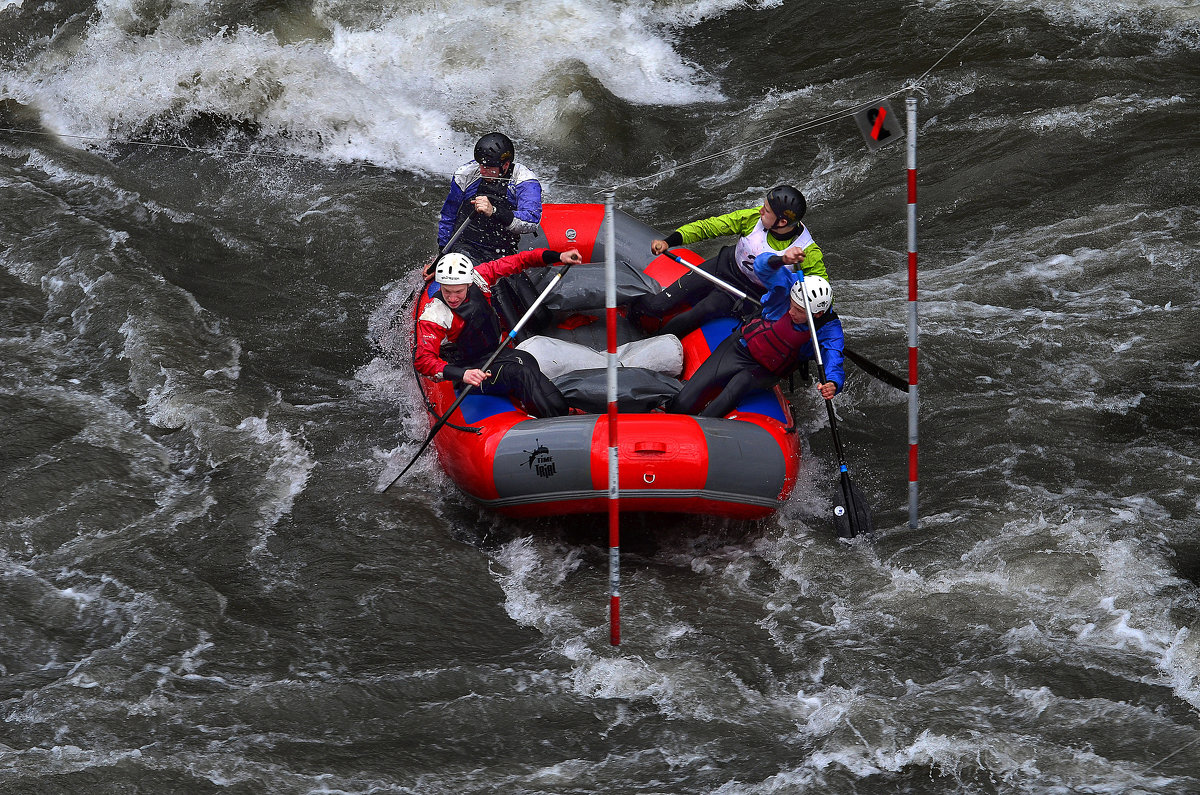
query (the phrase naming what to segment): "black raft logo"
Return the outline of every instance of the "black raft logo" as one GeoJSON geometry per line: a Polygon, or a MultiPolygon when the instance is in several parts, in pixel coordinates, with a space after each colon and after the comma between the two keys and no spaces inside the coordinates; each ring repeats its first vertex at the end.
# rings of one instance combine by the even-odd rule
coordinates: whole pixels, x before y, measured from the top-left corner
{"type": "Polygon", "coordinates": [[[554,461],[548,448],[544,445],[540,445],[539,440],[535,438],[535,449],[532,451],[525,450],[524,452],[529,456],[527,466],[540,477],[549,478],[556,474],[556,469],[554,461]]]}

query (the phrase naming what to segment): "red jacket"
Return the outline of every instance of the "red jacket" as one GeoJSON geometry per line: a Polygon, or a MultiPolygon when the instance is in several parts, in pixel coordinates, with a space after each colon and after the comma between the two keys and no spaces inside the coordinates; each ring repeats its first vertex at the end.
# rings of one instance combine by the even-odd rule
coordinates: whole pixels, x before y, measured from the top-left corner
{"type": "MultiPolygon", "coordinates": [[[[440,290],[424,308],[416,323],[415,340],[415,365],[418,372],[429,377],[440,377],[449,363],[441,357],[441,346],[443,341],[455,342],[463,330],[464,320],[442,300],[440,290]]],[[[490,287],[500,279],[520,272],[528,268],[547,264],[544,254],[554,254],[553,261],[558,261],[558,254],[547,249],[536,249],[518,253],[480,264],[475,269],[476,280],[472,285],[481,288],[490,305],[490,287]]]]}

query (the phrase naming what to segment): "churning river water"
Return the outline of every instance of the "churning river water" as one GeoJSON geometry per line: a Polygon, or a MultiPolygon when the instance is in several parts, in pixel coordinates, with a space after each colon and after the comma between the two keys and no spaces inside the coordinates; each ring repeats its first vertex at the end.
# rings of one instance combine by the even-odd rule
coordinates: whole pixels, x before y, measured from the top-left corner
{"type": "Polygon", "coordinates": [[[254,793],[489,793],[1179,793],[1200,793],[1200,291],[1200,5],[1194,0],[885,0],[837,4],[783,0],[262,0],[0,0],[0,793],[254,793]],[[898,373],[907,366],[904,147],[869,152],[849,113],[883,95],[902,113],[905,95],[918,97],[921,390],[920,527],[908,528],[906,396],[854,369],[837,405],[854,477],[875,511],[877,538],[839,543],[827,522],[835,467],[827,420],[811,389],[793,393],[805,434],[802,481],[780,513],[760,523],[631,516],[622,527],[623,644],[607,643],[607,535],[602,517],[514,522],[480,511],[426,457],[394,488],[382,494],[428,430],[411,368],[384,353],[405,341],[389,322],[435,249],[435,221],[452,172],[483,131],[505,129],[554,202],[595,201],[616,184],[618,206],[662,230],[752,204],[779,181],[803,187],[852,347],[898,373]]]}

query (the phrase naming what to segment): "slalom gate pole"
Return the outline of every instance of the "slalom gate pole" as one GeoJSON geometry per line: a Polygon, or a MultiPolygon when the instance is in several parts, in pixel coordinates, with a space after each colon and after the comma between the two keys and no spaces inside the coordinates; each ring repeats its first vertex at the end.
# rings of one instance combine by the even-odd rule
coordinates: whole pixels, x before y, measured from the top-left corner
{"type": "Polygon", "coordinates": [[[909,503],[909,528],[916,529],[918,525],[918,321],[916,207],[917,195],[916,151],[917,143],[917,98],[909,95],[906,99],[907,119],[907,182],[908,186],[907,215],[908,247],[908,379],[909,503]]]}
{"type": "Polygon", "coordinates": [[[608,488],[610,611],[610,643],[615,646],[620,644],[620,602],[619,589],[620,575],[619,534],[620,525],[619,498],[618,400],[617,395],[617,330],[615,254],[614,194],[611,190],[606,193],[605,203],[606,299],[608,431],[608,488]]]}

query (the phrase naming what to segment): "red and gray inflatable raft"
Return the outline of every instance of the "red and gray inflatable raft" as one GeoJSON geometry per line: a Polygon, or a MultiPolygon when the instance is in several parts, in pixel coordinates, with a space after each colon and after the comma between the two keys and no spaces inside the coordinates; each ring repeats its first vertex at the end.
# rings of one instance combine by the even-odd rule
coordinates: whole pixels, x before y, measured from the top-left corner
{"type": "MultiPolygon", "coordinates": [[[[544,372],[562,388],[574,410],[569,416],[541,419],[532,417],[506,399],[469,393],[432,442],[445,473],[472,499],[504,516],[525,517],[608,511],[608,425],[604,368],[606,346],[603,279],[606,235],[603,204],[550,204],[544,206],[540,235],[527,244],[528,248],[579,249],[586,264],[574,267],[536,316],[531,332],[518,337],[519,347],[535,353],[544,372]]],[[[789,404],[779,389],[749,394],[728,416],[718,419],[666,413],[659,408],[655,385],[687,379],[738,324],[734,317],[714,319],[682,340],[657,338],[631,326],[621,313],[617,341],[646,367],[622,366],[618,371],[619,506],[622,512],[665,512],[747,519],[763,518],[777,510],[793,488],[799,465],[799,441],[789,404]]],[[[684,266],[649,251],[651,241],[664,235],[624,213],[614,212],[614,234],[621,295],[660,290],[686,272],[684,266]]],[[[554,271],[536,268],[502,281],[493,291],[493,303],[510,324],[521,316],[521,299],[536,295],[554,271]]],[[[429,405],[431,425],[457,398],[450,383],[419,379],[429,405]]],[[[419,294],[414,317],[418,317],[439,286],[434,282],[419,294]]],[[[691,251],[675,248],[674,253],[697,265],[703,259],[691,251]]]]}

